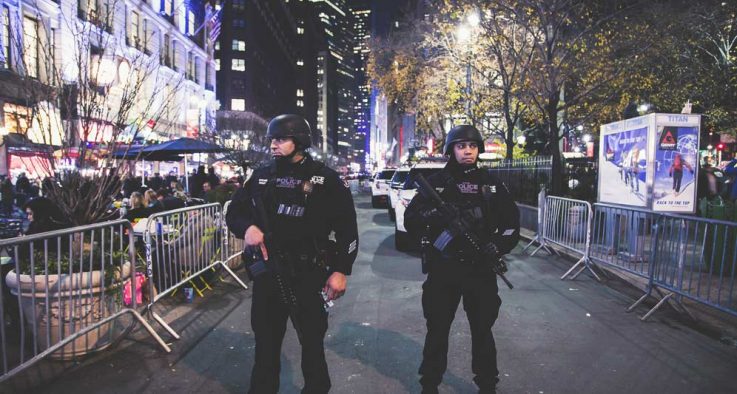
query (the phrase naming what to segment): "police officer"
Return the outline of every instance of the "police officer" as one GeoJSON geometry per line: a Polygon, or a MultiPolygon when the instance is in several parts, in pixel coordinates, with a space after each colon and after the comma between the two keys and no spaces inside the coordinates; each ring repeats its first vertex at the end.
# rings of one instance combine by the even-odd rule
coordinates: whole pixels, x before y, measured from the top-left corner
{"type": "MultiPolygon", "coordinates": [[[[429,199],[418,192],[405,211],[405,224],[409,232],[418,238],[424,237],[423,241],[423,269],[428,275],[423,285],[422,303],[427,329],[422,361],[419,371],[423,393],[436,393],[447,366],[448,338],[452,322],[461,298],[471,328],[472,348],[472,371],[480,393],[494,393],[498,379],[495,342],[491,329],[498,316],[501,300],[498,294],[497,280],[490,261],[476,261],[460,239],[453,239],[441,252],[431,244],[445,229],[445,220],[429,199]]],[[[452,128],[446,138],[444,153],[450,158],[443,170],[427,178],[430,185],[437,190],[444,201],[450,204],[469,220],[472,230],[482,241],[495,243],[499,254],[507,254],[519,241],[519,211],[505,186],[477,165],[478,155],[484,151],[482,135],[471,125],[462,125],[452,128]]]]}
{"type": "Polygon", "coordinates": [[[358,249],[356,216],[350,189],[339,178],[336,172],[311,158],[305,151],[311,144],[311,133],[308,121],[297,115],[279,115],[269,123],[267,131],[273,161],[266,166],[255,170],[247,182],[234,196],[226,217],[229,228],[235,235],[245,240],[246,247],[260,252],[266,262],[266,273],[254,278],[251,321],[255,337],[255,363],[252,371],[249,393],[277,393],[279,388],[280,352],[290,309],[282,302],[276,277],[271,270],[268,259],[278,252],[287,255],[294,273],[292,283],[298,306],[297,319],[302,331],[302,369],[305,383],[302,393],[327,393],[331,386],[324,351],[323,341],[327,328],[327,313],[322,292],[328,300],[338,299],[346,290],[346,276],[350,274],[358,249]],[[260,219],[255,201],[262,201],[269,222],[267,227],[260,219]],[[265,242],[265,228],[272,230],[273,242],[265,242]],[[334,231],[334,243],[327,237],[334,231]]]}

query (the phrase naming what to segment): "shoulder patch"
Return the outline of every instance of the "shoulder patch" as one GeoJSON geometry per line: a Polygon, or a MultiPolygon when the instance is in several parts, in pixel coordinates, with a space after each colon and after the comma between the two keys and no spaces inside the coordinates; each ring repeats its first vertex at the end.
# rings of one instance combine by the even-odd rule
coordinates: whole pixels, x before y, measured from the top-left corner
{"type": "Polygon", "coordinates": [[[317,184],[324,184],[325,180],[325,177],[323,176],[312,176],[311,181],[312,183],[317,184]]]}

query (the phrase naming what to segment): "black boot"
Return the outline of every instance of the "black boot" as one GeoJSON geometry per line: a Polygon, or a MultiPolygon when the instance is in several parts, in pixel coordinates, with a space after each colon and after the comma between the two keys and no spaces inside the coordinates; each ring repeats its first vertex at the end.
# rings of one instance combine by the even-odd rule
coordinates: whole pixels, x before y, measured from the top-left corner
{"type": "Polygon", "coordinates": [[[421,394],[437,394],[439,393],[438,389],[436,385],[423,385],[422,387],[421,394]]]}

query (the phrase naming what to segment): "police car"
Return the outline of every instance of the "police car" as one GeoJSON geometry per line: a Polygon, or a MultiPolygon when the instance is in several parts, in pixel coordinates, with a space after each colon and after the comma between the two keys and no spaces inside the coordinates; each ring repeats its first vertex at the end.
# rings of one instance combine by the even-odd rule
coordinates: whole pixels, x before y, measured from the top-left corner
{"type": "Polygon", "coordinates": [[[408,250],[417,245],[418,240],[411,238],[408,234],[404,224],[404,213],[410,202],[417,192],[415,182],[417,175],[421,174],[426,178],[439,171],[444,167],[446,163],[444,158],[440,161],[434,161],[420,162],[416,164],[409,170],[404,183],[398,191],[397,202],[394,209],[396,218],[395,225],[395,248],[400,251],[408,250]]]}
{"type": "Polygon", "coordinates": [[[391,179],[395,172],[395,168],[387,168],[378,172],[377,172],[371,184],[372,200],[372,208],[381,208],[389,206],[388,196],[391,179]]]}
{"type": "Polygon", "coordinates": [[[388,209],[389,217],[392,222],[395,221],[395,207],[397,203],[399,197],[399,191],[403,186],[406,180],[410,170],[410,166],[405,166],[397,169],[392,177],[390,184],[389,183],[390,188],[388,192],[389,200],[388,209]]]}

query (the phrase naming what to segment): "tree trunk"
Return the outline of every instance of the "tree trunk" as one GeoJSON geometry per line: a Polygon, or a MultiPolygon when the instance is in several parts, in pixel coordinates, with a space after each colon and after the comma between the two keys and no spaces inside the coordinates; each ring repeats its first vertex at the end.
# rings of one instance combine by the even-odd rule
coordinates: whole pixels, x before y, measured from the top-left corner
{"type": "Polygon", "coordinates": [[[508,91],[504,91],[503,96],[503,108],[505,117],[506,125],[505,141],[506,145],[506,160],[512,160],[515,141],[514,140],[514,131],[515,125],[510,113],[511,109],[510,97],[510,93],[508,91]]]}
{"type": "Polygon", "coordinates": [[[552,166],[550,188],[550,195],[561,196],[563,191],[563,177],[561,155],[559,147],[558,109],[559,97],[557,92],[550,95],[548,99],[548,103],[546,109],[548,120],[547,130],[548,132],[548,143],[552,160],[552,166]]]}

